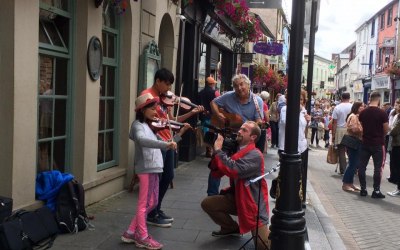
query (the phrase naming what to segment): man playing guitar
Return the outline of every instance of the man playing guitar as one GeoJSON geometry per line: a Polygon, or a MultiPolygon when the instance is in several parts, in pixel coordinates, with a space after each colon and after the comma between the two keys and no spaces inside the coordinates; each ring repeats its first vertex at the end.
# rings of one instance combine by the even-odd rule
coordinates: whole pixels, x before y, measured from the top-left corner
{"type": "MultiPolygon", "coordinates": [[[[233,129],[239,129],[242,124],[247,121],[254,121],[259,124],[262,124],[263,118],[263,102],[261,98],[250,91],[250,80],[245,74],[239,74],[232,77],[233,88],[234,90],[226,93],[216,98],[210,103],[213,114],[215,118],[212,118],[211,124],[217,127],[221,128],[228,126],[233,129]]],[[[213,195],[217,195],[219,190],[220,180],[209,175],[208,186],[207,192],[209,196],[213,195]]]]}

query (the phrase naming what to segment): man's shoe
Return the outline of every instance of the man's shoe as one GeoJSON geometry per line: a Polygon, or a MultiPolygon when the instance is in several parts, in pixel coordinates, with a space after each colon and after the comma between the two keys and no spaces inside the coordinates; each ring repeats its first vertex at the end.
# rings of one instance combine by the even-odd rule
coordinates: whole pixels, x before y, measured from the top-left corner
{"type": "Polygon", "coordinates": [[[360,196],[367,196],[368,194],[367,190],[365,189],[361,189],[360,192],[360,196]]]}
{"type": "Polygon", "coordinates": [[[174,220],[174,218],[167,215],[161,210],[158,212],[158,217],[164,220],[164,221],[172,223],[174,220]]]}
{"type": "Polygon", "coordinates": [[[239,229],[236,229],[232,231],[223,230],[215,231],[212,232],[212,236],[217,237],[234,236],[241,236],[239,229]]]}
{"type": "Polygon", "coordinates": [[[395,190],[390,192],[387,192],[388,195],[393,197],[398,196],[400,196],[400,189],[395,190]]]}
{"type": "Polygon", "coordinates": [[[380,191],[381,190],[374,190],[372,193],[371,198],[378,198],[380,199],[385,198],[385,194],[384,196],[380,191]]]}
{"type": "Polygon", "coordinates": [[[148,217],[146,221],[147,224],[151,225],[165,228],[173,226],[172,225],[171,223],[164,220],[158,216],[154,216],[156,217],[148,217]]]}

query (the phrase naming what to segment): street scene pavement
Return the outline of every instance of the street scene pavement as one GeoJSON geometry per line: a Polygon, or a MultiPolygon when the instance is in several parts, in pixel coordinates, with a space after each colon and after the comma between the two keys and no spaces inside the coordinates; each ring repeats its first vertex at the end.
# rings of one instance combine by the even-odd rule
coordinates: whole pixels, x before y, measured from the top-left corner
{"type": "MultiPolygon", "coordinates": [[[[397,228],[400,223],[399,213],[400,197],[388,197],[379,200],[369,197],[362,197],[357,193],[344,192],[341,188],[341,175],[335,172],[336,165],[326,164],[326,157],[327,151],[321,148],[313,149],[309,153],[309,161],[307,193],[307,205],[305,212],[307,235],[306,249],[400,249],[400,241],[397,228]]],[[[161,228],[149,226],[149,233],[162,243],[166,249],[239,249],[251,238],[251,234],[235,237],[216,238],[211,235],[211,231],[219,229],[201,208],[200,203],[206,196],[208,172],[207,166],[209,159],[199,155],[194,161],[186,163],[179,163],[175,173],[174,188],[168,191],[163,203],[163,211],[174,218],[174,222],[171,228],[161,228]]],[[[95,226],[95,230],[88,230],[72,235],[59,235],[52,249],[135,249],[134,245],[122,243],[120,236],[127,228],[136,210],[137,190],[131,193],[123,192],[88,207],[87,212],[95,217],[92,222],[95,226]]],[[[278,163],[277,149],[270,149],[265,157],[265,166],[267,172],[278,163]]],[[[389,166],[384,169],[381,192],[392,191],[396,186],[387,182],[385,178],[388,174],[389,166]]],[[[372,190],[372,165],[370,161],[367,171],[367,187],[370,195],[372,190]]],[[[268,184],[278,175],[274,172],[266,177],[268,184]]],[[[275,200],[270,198],[270,211],[275,207],[275,200]]],[[[251,241],[244,249],[255,249],[251,241]]],[[[226,186],[228,180],[225,176],[221,186],[226,186]]],[[[359,184],[356,175],[355,184],[359,184]]]]}

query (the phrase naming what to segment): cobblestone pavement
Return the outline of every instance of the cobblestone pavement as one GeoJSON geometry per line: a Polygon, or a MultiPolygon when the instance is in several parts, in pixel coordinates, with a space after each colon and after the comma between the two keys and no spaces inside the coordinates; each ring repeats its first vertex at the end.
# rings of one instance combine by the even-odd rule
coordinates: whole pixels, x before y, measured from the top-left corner
{"type": "MultiPolygon", "coordinates": [[[[386,178],[389,174],[389,165],[386,164],[383,174],[381,188],[382,193],[386,195],[386,199],[372,199],[370,195],[373,189],[372,186],[373,165],[371,159],[367,168],[367,188],[369,195],[366,197],[361,197],[358,193],[342,191],[341,187],[342,183],[342,176],[335,172],[336,165],[326,164],[326,157],[327,151],[323,149],[314,149],[309,152],[309,164],[308,179],[320,200],[323,206],[329,215],[336,230],[342,239],[347,249],[400,249],[400,236],[398,230],[400,223],[400,197],[390,197],[385,193],[393,190],[397,187],[386,180],[386,178]]],[[[357,175],[354,184],[359,184],[357,175]]]]}
{"type": "MultiPolygon", "coordinates": [[[[216,238],[211,236],[211,231],[219,229],[201,209],[200,203],[206,195],[207,181],[209,171],[207,167],[209,159],[199,156],[194,161],[187,163],[180,163],[175,173],[174,188],[169,190],[163,202],[163,209],[165,213],[174,217],[174,222],[171,228],[160,228],[149,226],[149,232],[158,240],[164,244],[164,249],[171,250],[183,249],[187,250],[208,249],[215,250],[238,249],[251,237],[249,233],[241,237],[216,238]]],[[[123,244],[120,239],[121,234],[127,228],[136,209],[137,193],[122,192],[89,207],[87,211],[89,215],[94,215],[95,219],[92,221],[96,228],[91,231],[87,230],[73,235],[60,235],[56,240],[52,249],[84,250],[89,249],[135,249],[132,244],[123,244]]],[[[332,224],[329,217],[318,198],[312,186],[308,185],[307,193],[309,202],[305,211],[306,223],[309,241],[305,249],[329,250],[346,249],[332,224]]],[[[277,164],[278,160],[276,149],[270,149],[265,159],[266,170],[268,171],[277,164]]],[[[268,184],[278,173],[274,173],[267,177],[268,184]]],[[[275,201],[271,199],[270,204],[271,211],[275,206],[275,201]]],[[[228,178],[223,178],[222,186],[227,185],[228,178]]],[[[254,249],[254,245],[250,243],[245,249],[254,249]]]]}

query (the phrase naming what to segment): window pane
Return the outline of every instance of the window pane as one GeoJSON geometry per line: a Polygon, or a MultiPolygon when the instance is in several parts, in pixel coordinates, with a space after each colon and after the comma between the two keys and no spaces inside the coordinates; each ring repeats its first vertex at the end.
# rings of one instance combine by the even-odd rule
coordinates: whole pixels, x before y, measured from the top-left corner
{"type": "Polygon", "coordinates": [[[114,96],[114,92],[115,74],[115,68],[111,67],[107,67],[107,93],[106,93],[108,97],[112,97],[114,96]]]}
{"type": "Polygon", "coordinates": [[[65,96],[68,95],[67,90],[67,81],[68,77],[67,76],[68,74],[67,59],[58,58],[54,60],[56,61],[55,68],[55,80],[54,84],[55,88],[55,95],[61,95],[65,96]]]}
{"type": "Polygon", "coordinates": [[[105,138],[105,162],[113,160],[113,132],[107,132],[105,138]]]}
{"type": "Polygon", "coordinates": [[[65,10],[67,11],[68,9],[68,0],[41,0],[41,2],[45,3],[52,6],[60,9],[65,10]]]}
{"type": "Polygon", "coordinates": [[[116,21],[115,10],[113,6],[109,3],[105,1],[103,4],[103,25],[112,28],[116,28],[116,21]]]}
{"type": "Polygon", "coordinates": [[[62,140],[58,140],[54,141],[54,150],[53,154],[54,154],[53,166],[53,170],[58,170],[61,172],[65,172],[65,141],[63,138],[62,140]]]}
{"type": "Polygon", "coordinates": [[[101,132],[98,136],[98,157],[97,164],[105,163],[104,162],[104,134],[102,133],[101,132]]]}
{"type": "Polygon", "coordinates": [[[106,57],[113,58],[115,57],[115,41],[114,43],[115,36],[111,34],[109,34],[108,37],[108,56],[106,57]]]}
{"type": "Polygon", "coordinates": [[[52,22],[46,21],[44,21],[42,22],[48,35],[49,35],[51,42],[52,45],[54,45],[58,46],[63,47],[62,40],[61,42],[61,38],[59,35],[57,31],[57,29],[54,23],[52,22]]]}
{"type": "Polygon", "coordinates": [[[45,30],[44,27],[42,23],[40,23],[39,26],[39,42],[44,43],[50,44],[50,41],[46,33],[45,34],[45,30]]]}
{"type": "Polygon", "coordinates": [[[104,57],[108,57],[107,49],[108,45],[107,37],[107,33],[103,32],[102,34],[102,38],[103,54],[104,57]]]}
{"type": "Polygon", "coordinates": [[[40,171],[38,172],[51,170],[51,143],[50,141],[48,142],[43,142],[39,143],[38,148],[38,169],[36,170],[40,171]]]}
{"type": "Polygon", "coordinates": [[[105,129],[105,100],[100,100],[99,107],[99,129],[100,131],[105,129]]]}
{"type": "Polygon", "coordinates": [[[54,129],[54,135],[57,136],[65,136],[66,134],[66,100],[55,99],[55,106],[54,129]]]}
{"type": "Polygon", "coordinates": [[[109,100],[105,103],[107,104],[106,124],[106,128],[108,129],[112,129],[114,128],[113,124],[114,118],[114,102],[113,100],[109,100]]]}
{"type": "Polygon", "coordinates": [[[103,97],[105,96],[105,87],[106,83],[105,80],[108,73],[107,71],[107,67],[105,66],[103,66],[103,74],[101,74],[100,79],[100,96],[103,97]]]}
{"type": "Polygon", "coordinates": [[[48,138],[53,136],[52,131],[53,133],[53,99],[49,98],[40,98],[39,96],[39,127],[38,125],[39,133],[39,139],[48,138]]]}

